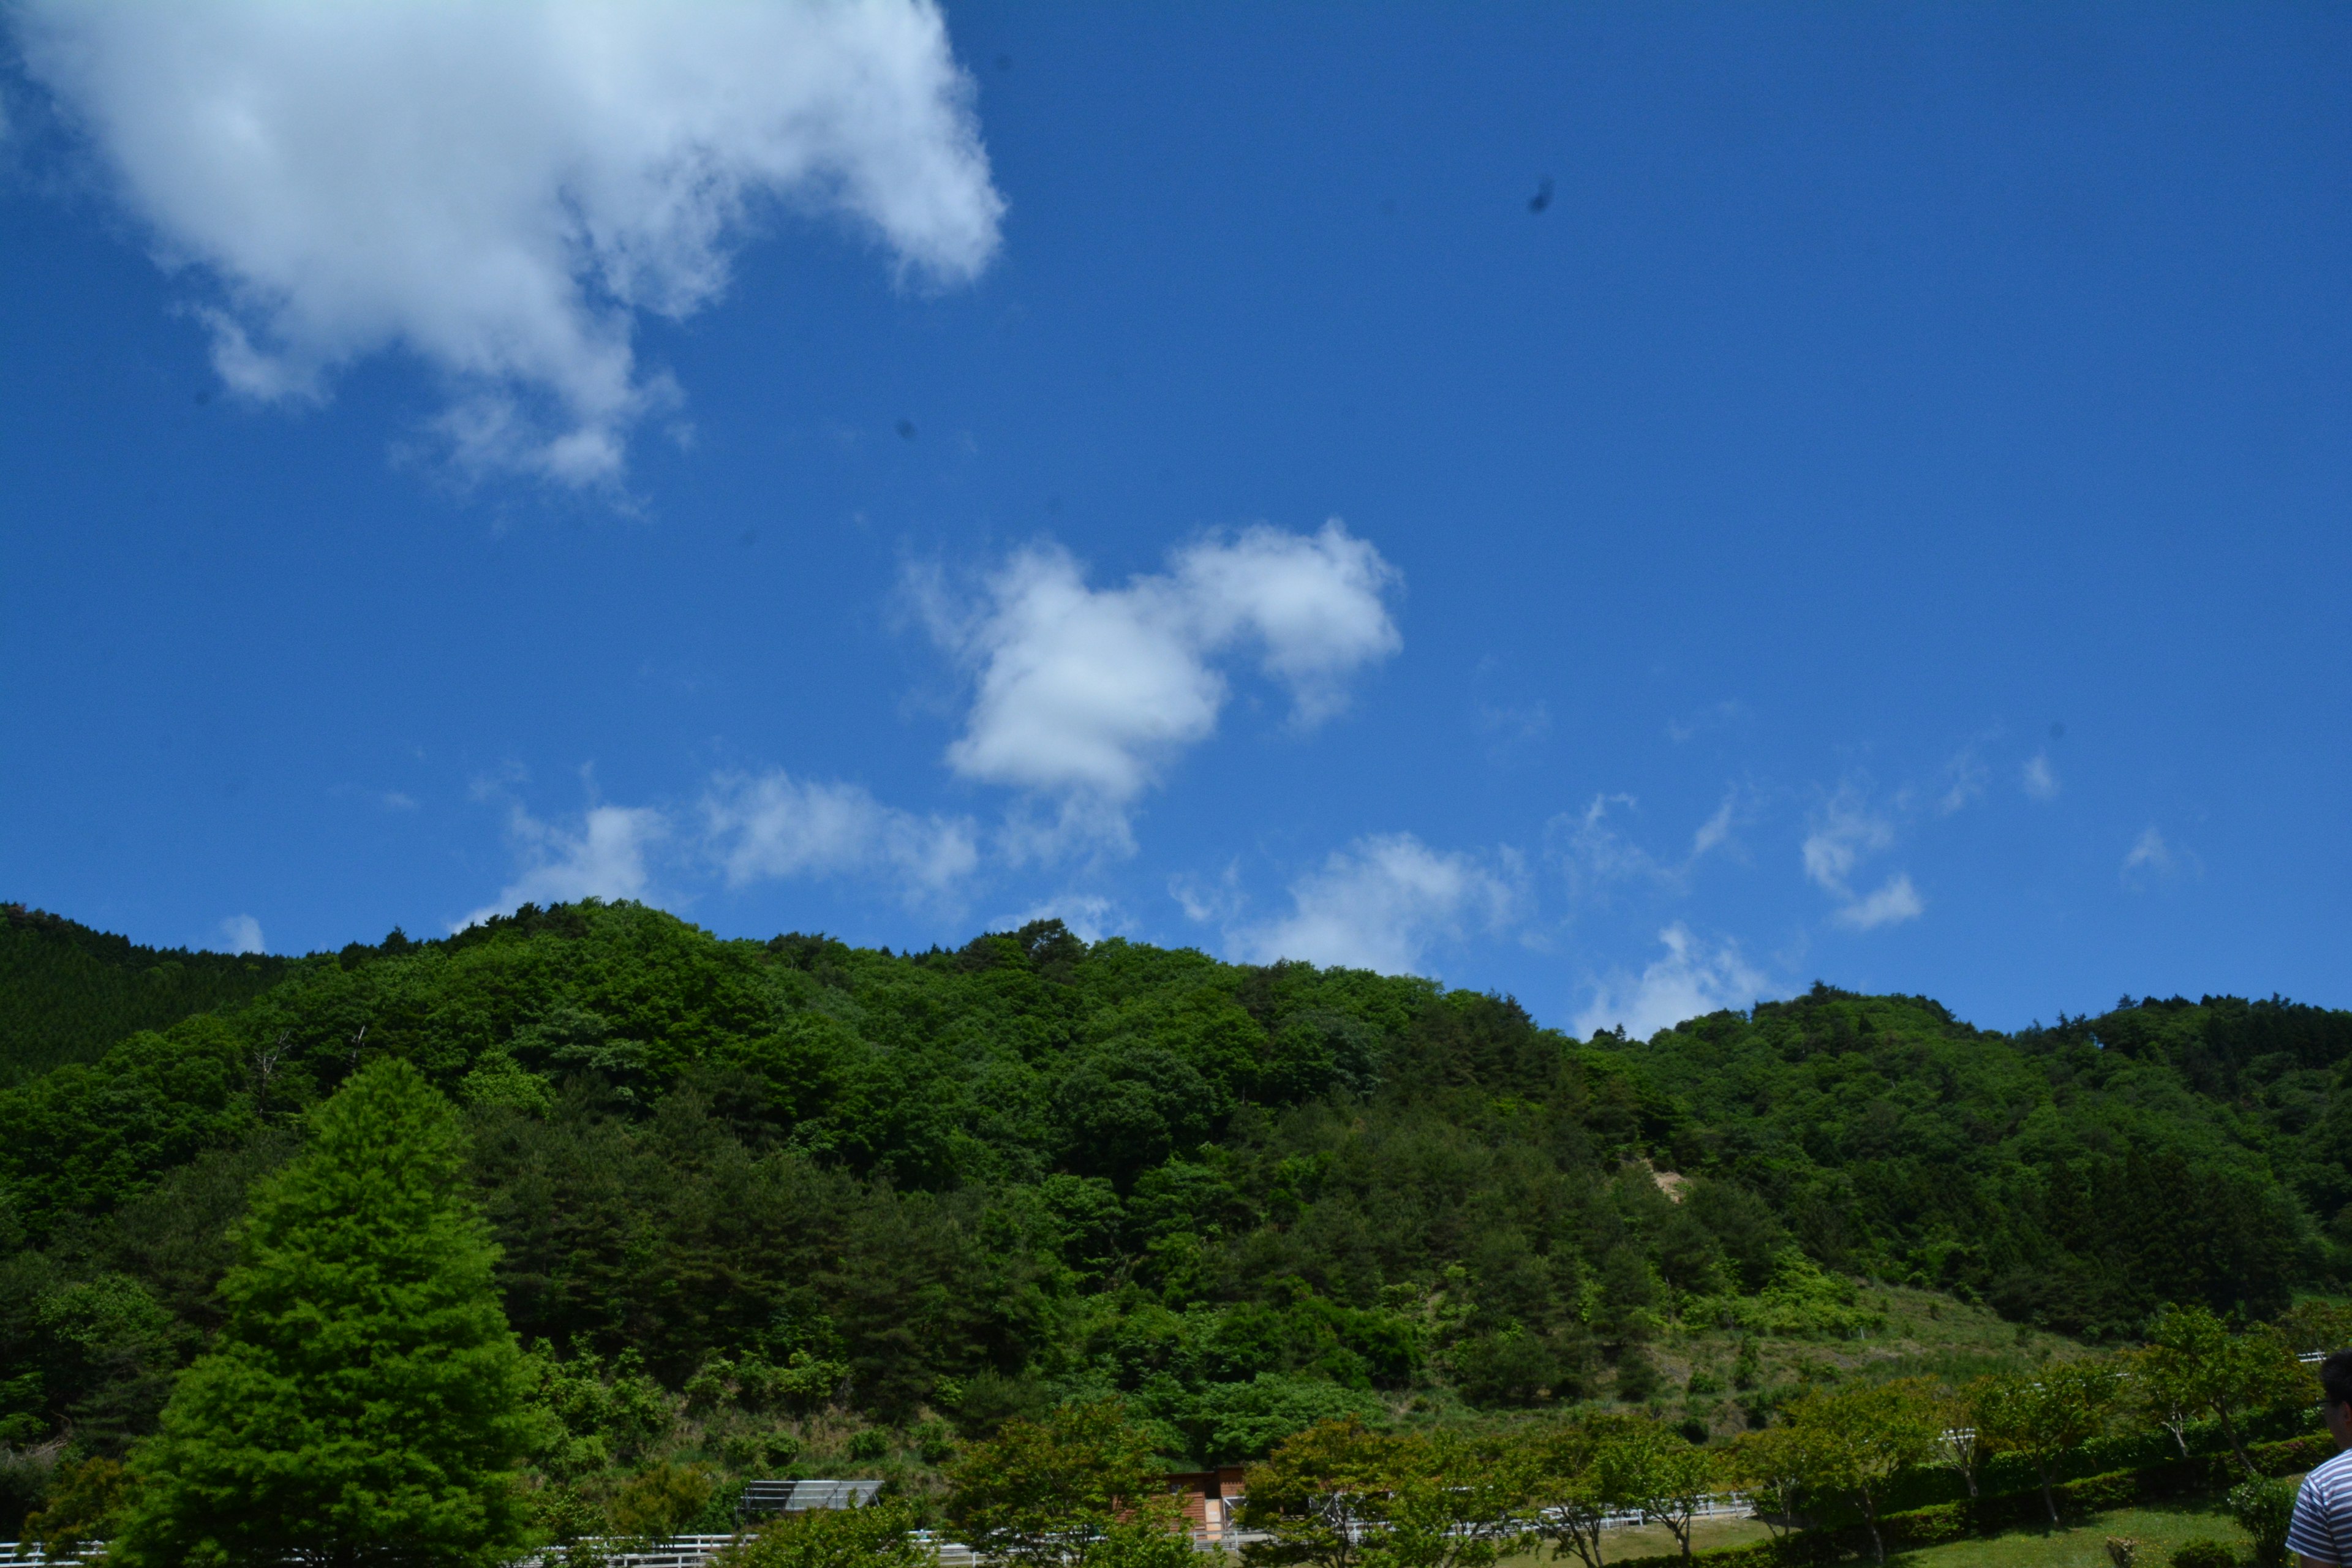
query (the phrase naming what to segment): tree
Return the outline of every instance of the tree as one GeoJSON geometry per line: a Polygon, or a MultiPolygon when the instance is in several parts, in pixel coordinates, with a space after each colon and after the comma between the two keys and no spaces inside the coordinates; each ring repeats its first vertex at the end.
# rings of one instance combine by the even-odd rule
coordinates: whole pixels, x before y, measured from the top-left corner
{"type": "Polygon", "coordinates": [[[1190,1544],[1149,1432],[1130,1420],[1119,1402],[1108,1400],[1063,1405],[1037,1421],[1009,1420],[993,1439],[972,1446],[953,1470],[946,1517],[975,1552],[985,1557],[1034,1568],[1106,1568],[1112,1563],[1143,1568],[1190,1544]]]}
{"type": "Polygon", "coordinates": [[[2061,1456],[2100,1433],[2117,1395],[2117,1368],[2103,1361],[2048,1362],[2036,1372],[1983,1378],[1971,1386],[1971,1404],[1980,1442],[1989,1449],[2019,1452],[2034,1466],[2052,1526],[2061,1523],[2053,1485],[2053,1466],[2061,1456]]]}
{"type": "Polygon", "coordinates": [[[1539,1430],[1529,1441],[1530,1487],[1535,1534],[1551,1543],[1556,1559],[1572,1552],[1589,1568],[1604,1568],[1603,1524],[1610,1516],[1632,1506],[1632,1499],[1622,1490],[1623,1468],[1603,1458],[1641,1418],[1623,1415],[1594,1414],[1539,1430]]]}
{"type": "Polygon", "coordinates": [[[2124,1402],[2132,1416],[2168,1432],[2174,1439],[2181,1458],[2189,1458],[2185,1428],[2199,1415],[2200,1406],[2194,1391],[2181,1374],[2180,1365],[2171,1358],[2145,1350],[2124,1351],[2117,1359],[2123,1369],[2122,1386],[2124,1402]]]}
{"type": "Polygon", "coordinates": [[[1601,1466],[1616,1473],[1607,1489],[1622,1496],[1643,1512],[1666,1525],[1678,1542],[1685,1561],[1691,1557],[1691,1525],[1697,1508],[1712,1493],[1718,1469],[1716,1457],[1654,1420],[1632,1423],[1601,1450],[1601,1466]]]}
{"type": "Polygon", "coordinates": [[[1822,1484],[1828,1473],[1814,1427],[1784,1423],[1741,1436],[1728,1460],[1732,1472],[1770,1500],[1777,1512],[1759,1512],[1775,1539],[1784,1539],[1799,1528],[1801,1501],[1822,1484]]]}
{"type": "Polygon", "coordinates": [[[1442,1431],[1411,1436],[1393,1447],[1387,1483],[1386,1531],[1370,1557],[1389,1568],[1486,1568],[1525,1542],[1530,1532],[1521,1519],[1532,1488],[1524,1445],[1482,1441],[1442,1431]]]}
{"type": "Polygon", "coordinates": [[[1386,1534],[1391,1479],[1398,1468],[1402,1439],[1373,1431],[1353,1417],[1319,1425],[1283,1441],[1265,1462],[1249,1468],[1240,1521],[1244,1528],[1265,1532],[1265,1539],[1244,1547],[1244,1558],[1254,1565],[1308,1564],[1312,1568],[1356,1568],[1386,1534]]]}
{"type": "Polygon", "coordinates": [[[1973,1401],[1967,1392],[1948,1393],[1939,1398],[1937,1417],[1941,1426],[1936,1449],[1937,1462],[1960,1475],[1970,1500],[1979,1498],[1979,1471],[1989,1449],[1978,1426],[1973,1401]]]}
{"type": "Polygon", "coordinates": [[[853,1509],[819,1509],[773,1516],[753,1534],[728,1548],[719,1557],[720,1568],[933,1568],[938,1554],[912,1535],[916,1521],[911,1509],[904,1502],[887,1501],[853,1509]]]}
{"type": "Polygon", "coordinates": [[[2313,1376],[2276,1336],[2260,1331],[2237,1335],[2204,1306],[2167,1306],[2149,1325],[2142,1367],[2168,1385],[2176,1398],[2214,1415],[2238,1462],[2250,1479],[2261,1479],[2249,1455],[2242,1428],[2244,1414],[2292,1400],[2305,1393],[2313,1376]]]}
{"type": "Polygon", "coordinates": [[[315,1114],[311,1146],[294,1164],[257,1184],[235,1265],[218,1288],[227,1315],[215,1344],[181,1377],[155,1436],[132,1452],[139,1500],[110,1558],[131,1568],[293,1563],[334,1568],[377,1564],[491,1568],[530,1544],[515,1468],[534,1440],[522,1361],[492,1284],[496,1252],[463,1185],[463,1134],[452,1108],[406,1063],[387,1059],[362,1069],[315,1114]]]}
{"type": "Polygon", "coordinates": [[[1898,1470],[1931,1458],[1942,1429],[1932,1389],[1916,1379],[1834,1393],[1811,1393],[1790,1405],[1786,1415],[1789,1426],[1797,1430],[1812,1470],[1812,1485],[1846,1495],[1864,1514],[1872,1540],[1874,1562],[1884,1564],[1886,1556],[1879,1525],[1880,1504],[1888,1483],[1898,1470]]]}

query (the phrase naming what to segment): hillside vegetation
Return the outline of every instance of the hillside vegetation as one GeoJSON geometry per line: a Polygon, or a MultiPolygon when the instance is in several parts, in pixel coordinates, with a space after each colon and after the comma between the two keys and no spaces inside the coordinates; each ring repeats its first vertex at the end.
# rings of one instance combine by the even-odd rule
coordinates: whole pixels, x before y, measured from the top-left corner
{"type": "Polygon", "coordinates": [[[727,942],[647,907],[592,903],[521,912],[438,942],[387,942],[289,962],[154,954],[58,923],[76,961],[10,962],[6,1018],[51,1021],[0,1036],[23,1082],[0,1092],[0,1441],[116,1452],[151,1425],[173,1378],[220,1321],[215,1292],[249,1184],[302,1146],[307,1111],[367,1061],[405,1058],[466,1110],[473,1184],[503,1250],[498,1283],[561,1431],[536,1462],[551,1478],[614,1473],[686,1449],[732,1470],[776,1473],[800,1457],[936,1459],[954,1440],[1076,1394],[1123,1394],[1174,1458],[1238,1460],[1329,1415],[1443,1420],[1601,1398],[1644,1404],[1701,1436],[1756,1426],[1799,1381],[1904,1369],[2131,1335],[2165,1301],[2265,1317],[2344,1278],[2352,1181],[2352,1015],[2278,1002],[2150,1000],[2010,1036],[1970,1028],[1928,999],[1814,991],[1635,1040],[1543,1029],[1512,1001],[1355,971],[1246,966],[1036,924],[951,951],[891,955],[808,935],[727,942]]]}
{"type": "Polygon", "coordinates": [[[94,1060],[133,1031],[165,1027],[190,1015],[242,1003],[276,984],[287,973],[289,961],[278,957],[151,949],[18,904],[0,905],[0,1086],[9,1085],[65,1062],[94,1060]]]}

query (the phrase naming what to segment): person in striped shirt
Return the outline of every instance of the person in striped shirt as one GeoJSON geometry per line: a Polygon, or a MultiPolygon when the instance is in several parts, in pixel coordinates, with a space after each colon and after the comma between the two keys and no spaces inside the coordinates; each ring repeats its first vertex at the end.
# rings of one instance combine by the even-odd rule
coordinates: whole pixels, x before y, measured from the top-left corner
{"type": "Polygon", "coordinates": [[[2327,1356],[2319,1368],[2324,1415],[2340,1453],[2311,1470],[2302,1482],[2292,1515],[2287,1540],[2288,1549],[2298,1554],[2302,1568],[2352,1568],[2352,1350],[2340,1350],[2327,1356]]]}

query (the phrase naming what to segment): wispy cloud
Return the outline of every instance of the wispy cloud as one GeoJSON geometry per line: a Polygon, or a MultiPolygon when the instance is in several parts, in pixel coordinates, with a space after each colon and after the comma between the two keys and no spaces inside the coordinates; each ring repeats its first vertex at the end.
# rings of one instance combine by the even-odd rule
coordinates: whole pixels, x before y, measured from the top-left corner
{"type": "Polygon", "coordinates": [[[1866,931],[1915,919],[1924,912],[1925,903],[1907,874],[1894,874],[1866,897],[1855,894],[1853,877],[1864,861],[1895,843],[1894,821],[1871,806],[1865,792],[1849,781],[1823,804],[1802,844],[1801,858],[1806,876],[1841,902],[1832,918],[1854,930],[1866,931]]]}
{"type": "Polygon", "coordinates": [[[1556,816],[1547,826],[1547,847],[1566,874],[1571,898],[1585,901],[1604,896],[1610,888],[1623,884],[1645,884],[1677,891],[1686,889],[1692,872],[1708,854],[1731,846],[1743,800],[1740,790],[1727,790],[1715,811],[1694,830],[1687,851],[1678,858],[1664,858],[1643,847],[1618,826],[1618,819],[1639,812],[1636,797],[1620,793],[1597,794],[1581,813],[1556,816]]]}
{"type": "Polygon", "coordinates": [[[161,6],[127,0],[26,0],[9,9],[25,62],[98,147],[123,205],[151,230],[158,260],[199,285],[193,311],[211,330],[216,370],[235,390],[264,402],[317,401],[340,368],[386,349],[416,355],[456,390],[436,440],[462,466],[526,471],[569,486],[609,482],[621,472],[631,427],[678,402],[675,385],[636,363],[632,335],[641,315],[683,319],[725,293],[732,248],[754,217],[778,205],[837,214],[884,246],[908,275],[940,285],[971,278],[995,251],[1003,210],[940,10],[931,0],[667,5],[646,0],[363,0],[325,5],[245,0],[161,6]]]}
{"type": "Polygon", "coordinates": [[[2046,753],[2037,753],[2024,763],[2021,770],[2021,784],[2025,794],[2032,799],[2044,802],[2053,800],[2061,794],[2062,784],[2046,753]]]}
{"type": "Polygon", "coordinates": [[[2153,823],[2143,829],[2126,854],[2118,874],[2125,888],[2137,892],[2161,882],[2185,877],[2193,880],[2202,875],[2202,863],[2192,850],[2167,837],[2153,823]]]}
{"type": "Polygon", "coordinates": [[[969,819],[924,816],[882,805],[860,785],[795,779],[780,769],[757,775],[722,774],[713,780],[699,806],[705,851],[722,866],[728,884],[738,887],[761,879],[852,874],[885,879],[911,900],[939,899],[971,875],[980,862],[975,833],[969,819]]]}
{"type": "Polygon", "coordinates": [[[223,920],[218,930],[223,952],[240,954],[261,953],[267,951],[262,929],[257,920],[249,914],[238,914],[223,920]]]}
{"type": "Polygon", "coordinates": [[[1592,1002],[1577,1016],[1575,1030],[1587,1036],[1602,1029],[1621,1027],[1631,1037],[1645,1038],[1673,1025],[1726,1008],[1745,1008],[1771,990],[1769,980],[1745,962],[1736,943],[1727,941],[1709,948],[1679,921],[1658,933],[1666,952],[1645,967],[1638,977],[1618,973],[1597,985],[1592,1002]]]}
{"type": "Polygon", "coordinates": [[[1498,928],[1516,912],[1519,900],[1520,868],[1507,852],[1492,858],[1433,851],[1410,833],[1362,837],[1290,886],[1293,910],[1284,918],[1234,934],[1237,956],[1262,963],[1285,958],[1395,973],[1418,973],[1434,947],[1498,928]]]}
{"type": "Polygon", "coordinates": [[[1129,847],[1129,811],[1176,756],[1212,735],[1229,692],[1221,657],[1254,648],[1262,670],[1290,692],[1294,726],[1309,729],[1344,707],[1349,677],[1402,646],[1386,601],[1399,576],[1373,547],[1334,521],[1311,536],[1264,527],[1203,540],[1176,552],[1164,574],[1135,575],[1123,587],[1094,589],[1076,559],[1053,544],[1023,550],[989,578],[975,599],[956,595],[935,574],[912,574],[908,586],[936,640],[971,672],[975,690],[963,734],[948,748],[946,762],[961,777],[1018,789],[1055,813],[1034,844],[1047,850],[1081,839],[1129,847]]]}

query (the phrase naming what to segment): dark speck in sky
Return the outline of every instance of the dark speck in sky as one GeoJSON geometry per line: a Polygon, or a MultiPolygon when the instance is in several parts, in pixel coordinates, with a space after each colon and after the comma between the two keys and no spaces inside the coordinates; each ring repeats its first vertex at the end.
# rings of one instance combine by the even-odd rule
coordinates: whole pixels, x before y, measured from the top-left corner
{"type": "Polygon", "coordinates": [[[1528,205],[1529,213],[1538,215],[1544,212],[1551,203],[1554,191],[1554,181],[1549,176],[1545,176],[1540,181],[1536,193],[1528,201],[1528,205]]]}
{"type": "Polygon", "coordinates": [[[902,418],[897,422],[896,429],[902,438],[911,440],[915,438],[917,432],[912,421],[902,418]]]}

